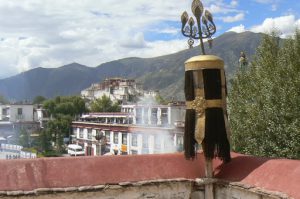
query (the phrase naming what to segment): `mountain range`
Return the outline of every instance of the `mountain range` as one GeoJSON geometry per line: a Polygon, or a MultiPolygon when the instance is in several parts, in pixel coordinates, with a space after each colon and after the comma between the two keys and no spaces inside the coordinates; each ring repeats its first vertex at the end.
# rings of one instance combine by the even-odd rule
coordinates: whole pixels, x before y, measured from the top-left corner
{"type": "MultiPolygon", "coordinates": [[[[144,85],[144,89],[149,90],[159,90],[162,96],[168,99],[183,100],[184,66],[184,62],[191,57],[200,54],[200,48],[197,46],[193,48],[185,50],[172,54],[150,58],[140,58],[134,57],[122,59],[104,63],[96,67],[88,67],[77,63],[73,63],[56,68],[36,68],[5,79],[0,79],[0,94],[11,100],[17,101],[24,100],[31,100],[37,96],[43,96],[49,98],[61,95],[77,95],[82,90],[88,87],[93,83],[102,81],[106,78],[115,77],[131,78],[144,85]]],[[[246,32],[240,33],[228,32],[214,39],[213,44],[213,48],[209,49],[206,43],[207,54],[214,54],[224,59],[226,73],[229,79],[237,69],[240,52],[244,51],[249,59],[255,54],[255,50],[259,45],[263,34],[259,33],[246,32]]]]}

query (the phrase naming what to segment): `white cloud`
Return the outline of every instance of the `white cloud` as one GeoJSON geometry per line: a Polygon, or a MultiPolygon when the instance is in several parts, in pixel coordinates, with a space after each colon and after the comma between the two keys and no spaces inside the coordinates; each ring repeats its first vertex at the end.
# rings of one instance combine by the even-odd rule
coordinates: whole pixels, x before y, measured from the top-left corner
{"type": "Polygon", "coordinates": [[[272,11],[276,11],[277,9],[277,5],[276,4],[272,4],[271,9],[272,11]]]}
{"type": "Polygon", "coordinates": [[[188,48],[187,41],[188,40],[175,40],[169,41],[157,40],[159,41],[151,42],[147,42],[147,49],[146,47],[143,51],[136,49],[131,49],[133,50],[129,51],[129,55],[130,57],[134,56],[143,57],[148,57],[150,53],[152,55],[151,57],[159,56],[174,53],[188,48]]]}
{"type": "Polygon", "coordinates": [[[261,3],[266,4],[271,3],[275,0],[254,0],[258,3],[261,3]]]}
{"type": "Polygon", "coordinates": [[[240,21],[244,19],[245,15],[244,13],[240,13],[234,16],[227,16],[222,18],[223,21],[227,23],[230,23],[240,21]]]}
{"type": "Polygon", "coordinates": [[[241,25],[233,27],[232,28],[227,31],[227,32],[232,31],[237,33],[241,33],[246,31],[245,26],[243,24],[239,24],[241,25]]]}
{"type": "Polygon", "coordinates": [[[122,47],[129,48],[135,48],[139,49],[140,48],[144,48],[146,47],[146,43],[144,39],[144,36],[142,32],[140,32],[132,36],[129,35],[121,40],[120,44],[122,47]]]}
{"type": "Polygon", "coordinates": [[[208,11],[209,10],[213,13],[223,13],[221,14],[235,13],[240,12],[239,10],[232,8],[233,7],[229,4],[230,5],[226,4],[212,4],[208,7],[208,11]]]}
{"type": "Polygon", "coordinates": [[[267,4],[271,5],[270,9],[273,11],[277,11],[278,5],[282,0],[254,0],[255,2],[263,4],[267,4]]]}
{"type": "Polygon", "coordinates": [[[285,38],[292,35],[295,31],[296,28],[300,28],[300,19],[295,19],[297,18],[293,15],[286,15],[288,16],[284,16],[273,18],[266,18],[263,22],[263,23],[259,25],[253,26],[253,27],[249,29],[254,32],[261,32],[266,33],[270,32],[275,29],[277,32],[278,30],[282,38],[285,38]]]}
{"type": "Polygon", "coordinates": [[[166,27],[168,28],[160,29],[154,29],[150,30],[150,31],[158,33],[167,34],[176,35],[180,33],[180,30],[178,28],[166,27]]]}
{"type": "MultiPolygon", "coordinates": [[[[186,48],[186,41],[180,41],[176,35],[180,35],[180,28],[175,25],[180,19],[180,15],[185,9],[191,14],[191,1],[181,0],[174,2],[174,0],[158,0],[154,1],[144,0],[125,0],[121,1],[117,0],[72,0],[71,4],[69,0],[25,0],[21,1],[17,0],[0,0],[0,39],[0,59],[0,77],[12,75],[22,71],[37,67],[56,67],[73,62],[78,62],[85,65],[92,66],[96,66],[102,63],[116,59],[133,56],[151,57],[169,53],[186,48]],[[161,33],[169,35],[168,41],[162,41],[162,38],[151,38],[151,41],[147,41],[144,36],[147,31],[155,33],[161,33]]],[[[233,0],[228,5],[222,0],[205,0],[204,6],[211,10],[213,14],[220,17],[226,14],[232,13],[236,14],[242,12],[234,8],[238,2],[233,0]]]]}
{"type": "Polygon", "coordinates": [[[232,7],[236,7],[238,5],[238,1],[236,0],[232,0],[230,3],[230,4],[232,7]]]}
{"type": "MultiPolygon", "coordinates": [[[[69,0],[25,0],[21,2],[17,0],[11,0],[9,1],[0,1],[0,37],[4,39],[0,39],[0,77],[4,77],[36,67],[56,67],[76,61],[83,64],[91,66],[95,66],[101,63],[124,57],[142,55],[146,57],[153,56],[162,50],[154,50],[160,47],[150,42],[145,41],[143,32],[154,24],[158,24],[163,21],[179,21],[181,12],[186,8],[189,3],[184,1],[177,2],[161,0],[150,2],[147,0],[126,0],[122,1],[114,0],[107,1],[103,0],[72,0],[71,4],[69,0]],[[137,55],[132,55],[133,51],[137,55]]],[[[175,34],[171,27],[161,29],[166,34],[175,34]]]]}

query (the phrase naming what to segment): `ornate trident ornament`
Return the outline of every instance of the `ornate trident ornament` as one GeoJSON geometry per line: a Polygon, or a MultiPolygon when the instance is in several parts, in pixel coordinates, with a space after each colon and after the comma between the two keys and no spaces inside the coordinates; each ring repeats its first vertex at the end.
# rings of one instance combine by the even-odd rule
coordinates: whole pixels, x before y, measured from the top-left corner
{"type": "Polygon", "coordinates": [[[203,55],[205,55],[205,51],[203,43],[203,39],[208,39],[208,42],[211,49],[212,45],[212,40],[211,36],[216,32],[216,27],[213,21],[213,17],[211,13],[207,10],[206,9],[204,13],[203,3],[199,0],[195,0],[192,2],[192,6],[191,8],[194,15],[196,19],[197,24],[195,26],[195,21],[193,17],[189,17],[186,11],[185,10],[181,16],[181,18],[182,26],[181,31],[184,36],[189,37],[188,44],[191,49],[194,43],[194,39],[200,39],[200,45],[202,52],[203,55]]]}

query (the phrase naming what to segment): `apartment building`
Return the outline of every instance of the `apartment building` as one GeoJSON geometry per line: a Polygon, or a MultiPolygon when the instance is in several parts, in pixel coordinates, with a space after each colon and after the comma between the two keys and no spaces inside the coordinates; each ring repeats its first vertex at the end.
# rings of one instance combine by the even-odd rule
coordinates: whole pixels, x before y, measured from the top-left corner
{"type": "Polygon", "coordinates": [[[77,121],[72,122],[73,132],[73,143],[80,145],[84,148],[86,155],[122,154],[120,155],[135,154],[149,154],[164,153],[182,151],[183,145],[183,134],[185,110],[185,105],[173,103],[168,105],[123,105],[120,113],[91,113],[83,116],[77,121]]]}

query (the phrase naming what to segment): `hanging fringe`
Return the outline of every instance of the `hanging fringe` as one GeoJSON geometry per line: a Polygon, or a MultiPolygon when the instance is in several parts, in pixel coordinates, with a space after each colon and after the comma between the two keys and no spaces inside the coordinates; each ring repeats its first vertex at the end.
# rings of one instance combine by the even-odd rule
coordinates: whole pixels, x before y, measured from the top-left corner
{"type": "Polygon", "coordinates": [[[195,99],[194,89],[193,72],[194,71],[186,71],[185,74],[185,81],[184,90],[186,101],[191,101],[195,99]]]}
{"type": "Polygon", "coordinates": [[[184,141],[184,152],[186,159],[194,159],[196,155],[196,143],[197,143],[195,139],[195,124],[196,114],[195,110],[191,109],[187,109],[186,112],[185,122],[184,141]]]}
{"type": "Polygon", "coordinates": [[[227,137],[225,125],[223,112],[222,108],[208,108],[210,109],[206,109],[206,116],[205,133],[205,137],[202,144],[203,150],[206,158],[208,158],[212,159],[216,157],[220,158],[225,163],[230,161],[231,160],[230,153],[230,146],[227,137]]]}
{"type": "MultiPolygon", "coordinates": [[[[205,137],[203,141],[202,145],[206,158],[211,158],[211,159],[216,157],[220,158],[224,162],[229,162],[231,158],[230,157],[230,147],[229,142],[227,136],[226,128],[224,118],[224,113],[222,108],[207,108],[205,112],[205,137]]],[[[221,73],[220,69],[203,69],[203,78],[205,90],[205,100],[216,99],[222,99],[222,82],[221,73]]]]}
{"type": "MultiPolygon", "coordinates": [[[[185,122],[184,141],[184,151],[186,159],[194,159],[196,155],[196,149],[195,130],[195,126],[196,114],[195,110],[191,109],[187,109],[186,111],[185,122]]],[[[185,74],[185,85],[184,90],[186,101],[191,101],[195,99],[194,88],[193,71],[186,71],[185,74]]]]}

